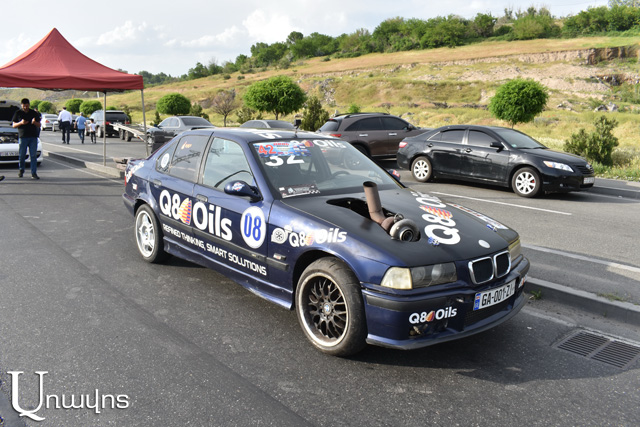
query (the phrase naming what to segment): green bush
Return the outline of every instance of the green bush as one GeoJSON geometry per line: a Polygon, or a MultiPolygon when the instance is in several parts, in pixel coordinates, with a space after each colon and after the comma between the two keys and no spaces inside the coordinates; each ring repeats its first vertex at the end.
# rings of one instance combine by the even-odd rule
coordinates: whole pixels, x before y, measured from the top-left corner
{"type": "Polygon", "coordinates": [[[594,121],[595,131],[587,133],[584,128],[580,129],[577,133],[572,134],[570,139],[564,144],[564,151],[582,156],[592,162],[599,163],[606,166],[613,166],[612,153],[614,149],[619,145],[618,139],[612,134],[612,131],[618,124],[615,119],[608,120],[606,116],[602,115],[594,121]]]}
{"type": "Polygon", "coordinates": [[[65,104],[67,110],[73,114],[77,114],[80,110],[80,107],[83,102],[85,102],[81,99],[76,98],[68,100],[65,104]]]}
{"type": "Polygon", "coordinates": [[[191,104],[190,100],[183,95],[178,93],[171,93],[166,95],[159,99],[156,105],[156,109],[162,114],[175,115],[188,115],[191,109],[191,104]]]}
{"type": "Polygon", "coordinates": [[[80,111],[87,117],[88,117],[94,112],[103,108],[101,102],[96,100],[85,100],[80,106],[80,111]]]}
{"type": "Polygon", "coordinates": [[[56,108],[51,102],[47,101],[41,101],[38,105],[38,109],[40,113],[50,113],[55,114],[57,113],[56,108]]]}
{"type": "Polygon", "coordinates": [[[536,116],[542,112],[547,102],[549,96],[546,88],[536,81],[529,79],[514,79],[498,87],[494,97],[490,99],[488,108],[492,115],[497,118],[508,122],[512,127],[518,123],[526,123],[532,121],[536,116]]]}
{"type": "Polygon", "coordinates": [[[43,101],[39,100],[32,100],[30,103],[30,108],[34,109],[39,109],[39,104],[43,101]]]}
{"type": "Polygon", "coordinates": [[[316,96],[312,96],[307,99],[303,112],[303,116],[300,128],[304,130],[315,131],[320,128],[323,124],[329,120],[329,113],[323,109],[320,100],[316,96]]]}
{"type": "Polygon", "coordinates": [[[358,104],[354,103],[351,103],[348,108],[347,110],[347,114],[354,114],[359,113],[361,112],[361,108],[358,104]]]}

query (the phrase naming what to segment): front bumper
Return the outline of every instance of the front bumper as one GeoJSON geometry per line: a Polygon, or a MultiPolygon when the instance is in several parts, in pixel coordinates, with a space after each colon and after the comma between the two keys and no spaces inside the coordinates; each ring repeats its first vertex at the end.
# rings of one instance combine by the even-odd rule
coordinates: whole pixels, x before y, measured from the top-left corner
{"type": "Polygon", "coordinates": [[[387,347],[406,349],[420,348],[447,341],[463,338],[492,328],[506,321],[519,312],[526,302],[523,290],[530,263],[524,256],[505,277],[486,285],[445,290],[430,294],[412,297],[384,294],[367,285],[363,291],[368,331],[367,343],[387,347]],[[475,297],[477,293],[499,288],[513,281],[516,287],[514,294],[502,302],[477,310],[473,310],[475,297]]]}
{"type": "Polygon", "coordinates": [[[552,172],[543,173],[542,177],[542,187],[543,191],[554,192],[583,191],[593,187],[595,179],[595,175],[593,174],[584,175],[580,173],[568,173],[561,171],[557,171],[553,170],[552,172]]]}

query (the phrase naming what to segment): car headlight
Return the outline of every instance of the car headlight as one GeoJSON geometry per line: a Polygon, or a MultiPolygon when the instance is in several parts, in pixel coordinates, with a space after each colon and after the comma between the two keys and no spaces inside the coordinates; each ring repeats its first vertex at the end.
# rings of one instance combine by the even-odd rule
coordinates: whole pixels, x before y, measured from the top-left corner
{"type": "Polygon", "coordinates": [[[457,279],[457,273],[455,265],[452,261],[451,263],[445,263],[409,268],[391,267],[385,274],[382,280],[381,285],[385,287],[396,289],[412,289],[437,285],[440,284],[455,282],[457,279]]]}
{"type": "Polygon", "coordinates": [[[510,254],[511,262],[512,266],[514,263],[515,259],[519,257],[521,254],[521,244],[519,239],[510,244],[508,249],[510,254]]]}
{"type": "Polygon", "coordinates": [[[565,164],[556,162],[548,161],[544,161],[543,163],[548,167],[567,171],[569,172],[573,172],[573,169],[569,166],[565,164]]]}

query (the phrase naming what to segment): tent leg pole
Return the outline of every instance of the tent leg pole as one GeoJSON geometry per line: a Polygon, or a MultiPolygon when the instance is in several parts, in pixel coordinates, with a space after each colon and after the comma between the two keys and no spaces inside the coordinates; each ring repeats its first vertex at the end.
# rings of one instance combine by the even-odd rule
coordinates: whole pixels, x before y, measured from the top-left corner
{"type": "Polygon", "coordinates": [[[106,121],[107,93],[105,90],[104,95],[104,100],[103,119],[104,117],[103,124],[103,166],[107,167],[106,166],[106,139],[107,135],[106,128],[106,121]]]}
{"type": "Polygon", "coordinates": [[[144,143],[146,147],[146,152],[147,158],[150,154],[150,148],[147,140],[146,139],[146,134],[147,130],[146,123],[146,113],[144,99],[144,92],[142,88],[141,90],[141,97],[142,105],[143,121],[144,141],[144,143]]]}

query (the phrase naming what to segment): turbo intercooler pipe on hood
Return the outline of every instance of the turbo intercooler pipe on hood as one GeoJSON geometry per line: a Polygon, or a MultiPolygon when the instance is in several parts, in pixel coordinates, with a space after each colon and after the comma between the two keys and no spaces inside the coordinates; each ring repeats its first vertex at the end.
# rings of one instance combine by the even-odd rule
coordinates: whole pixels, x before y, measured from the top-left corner
{"type": "Polygon", "coordinates": [[[365,195],[369,211],[370,218],[375,222],[382,226],[383,229],[388,233],[394,223],[394,217],[385,217],[382,207],[376,182],[367,181],[363,183],[365,195]]]}
{"type": "Polygon", "coordinates": [[[411,219],[404,219],[402,215],[397,215],[390,217],[385,217],[382,207],[376,182],[367,181],[363,183],[365,195],[369,211],[370,218],[377,223],[390,235],[392,239],[410,242],[418,240],[420,235],[417,225],[411,219]]]}

